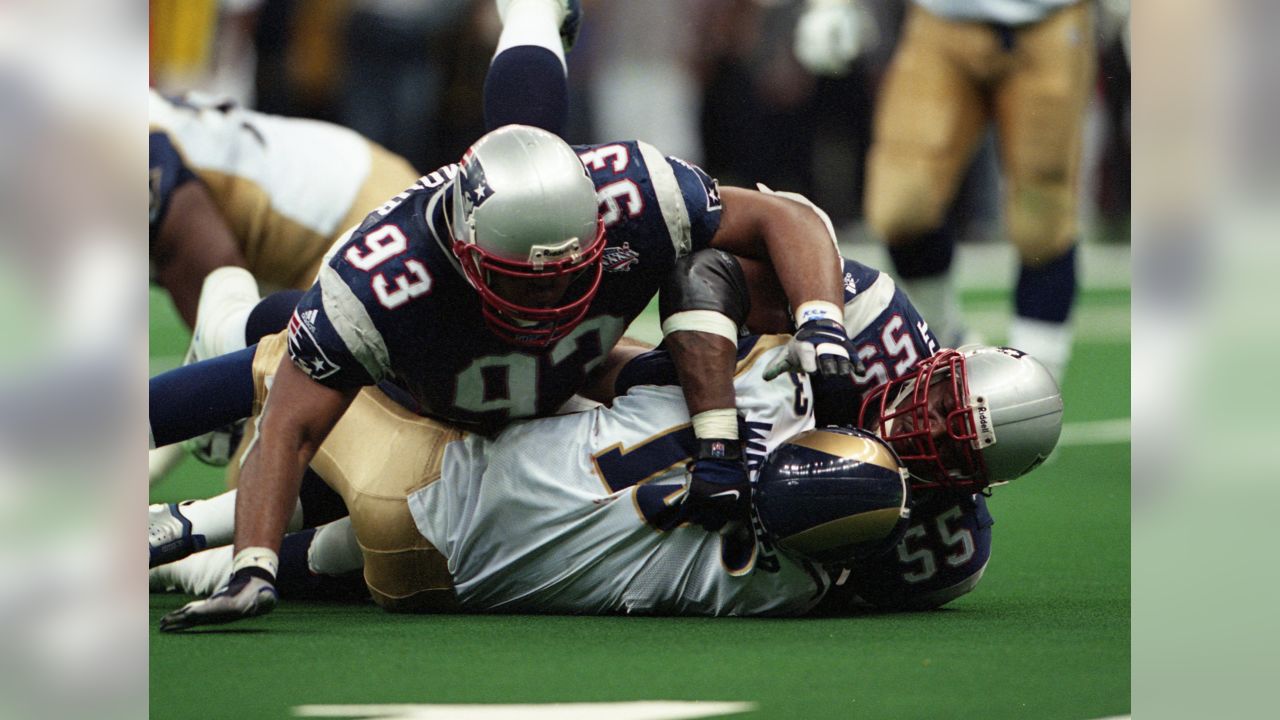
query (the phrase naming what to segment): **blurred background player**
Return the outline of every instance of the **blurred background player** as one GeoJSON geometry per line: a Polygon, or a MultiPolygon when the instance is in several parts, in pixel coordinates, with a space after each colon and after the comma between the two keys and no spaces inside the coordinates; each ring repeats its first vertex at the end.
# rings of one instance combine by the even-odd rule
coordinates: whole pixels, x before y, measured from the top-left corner
{"type": "MultiPolygon", "coordinates": [[[[263,292],[310,287],[325,252],[343,232],[359,222],[370,210],[411,185],[420,174],[402,158],[346,128],[313,120],[267,115],[197,94],[168,99],[153,90],[149,102],[150,144],[150,257],[155,281],[169,292],[183,320],[195,328],[198,302],[205,279],[217,268],[231,266],[249,271],[215,276],[203,293],[227,312],[226,303],[237,299],[245,312],[259,300],[255,279],[263,292]]],[[[210,345],[201,357],[228,352],[244,339],[218,340],[221,328],[202,328],[209,336],[196,341],[210,345]]]]}
{"type": "MultiPolygon", "coordinates": [[[[951,0],[912,0],[900,40],[877,97],[874,142],[868,158],[864,205],[869,226],[886,244],[896,273],[946,346],[961,342],[966,333],[952,270],[956,229],[946,222],[958,186],[989,125],[993,123],[1003,183],[1004,225],[1021,261],[1015,294],[1015,315],[1009,327],[1008,342],[1033,354],[1061,378],[1069,358],[1072,338],[1070,315],[1076,293],[1077,199],[1086,105],[1092,92],[1095,66],[1094,6],[1083,0],[1036,0],[955,2],[951,0]]],[[[859,50],[860,12],[852,0],[810,0],[801,27],[799,56],[817,71],[840,71],[859,50]]]]}

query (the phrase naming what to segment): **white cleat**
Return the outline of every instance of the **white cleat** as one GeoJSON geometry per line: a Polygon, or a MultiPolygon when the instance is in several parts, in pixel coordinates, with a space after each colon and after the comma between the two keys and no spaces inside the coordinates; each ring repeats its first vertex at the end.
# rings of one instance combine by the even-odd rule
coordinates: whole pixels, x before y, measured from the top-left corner
{"type": "Polygon", "coordinates": [[[569,52],[576,41],[580,29],[582,18],[582,11],[581,0],[496,0],[496,6],[500,19],[505,23],[509,8],[516,3],[536,1],[546,3],[556,7],[559,24],[558,30],[565,53],[569,52]]]}
{"type": "Polygon", "coordinates": [[[205,548],[207,544],[205,536],[193,534],[191,522],[182,513],[177,503],[149,505],[149,567],[173,562],[205,548]]]}

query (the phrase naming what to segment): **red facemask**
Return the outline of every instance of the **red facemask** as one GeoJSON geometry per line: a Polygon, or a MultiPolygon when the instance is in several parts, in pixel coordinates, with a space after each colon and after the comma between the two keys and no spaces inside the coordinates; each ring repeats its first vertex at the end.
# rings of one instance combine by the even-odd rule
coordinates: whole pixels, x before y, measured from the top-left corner
{"type": "Polygon", "coordinates": [[[460,261],[464,274],[481,296],[483,313],[486,324],[493,333],[512,344],[531,347],[545,347],[563,338],[582,322],[600,285],[603,267],[601,260],[606,244],[603,221],[599,220],[592,242],[575,257],[544,263],[536,270],[534,263],[498,258],[473,243],[457,240],[453,244],[453,251],[460,261]],[[569,301],[550,307],[531,307],[502,297],[490,287],[489,281],[495,274],[515,279],[540,280],[577,276],[565,291],[569,301]]]}
{"type": "Polygon", "coordinates": [[[910,472],[918,488],[944,488],[974,492],[982,490],[989,484],[989,476],[980,451],[974,411],[968,389],[964,356],[959,351],[946,349],[920,362],[912,372],[881,385],[870,392],[864,400],[860,411],[859,426],[868,428],[878,424],[880,436],[892,446],[910,472]]]}

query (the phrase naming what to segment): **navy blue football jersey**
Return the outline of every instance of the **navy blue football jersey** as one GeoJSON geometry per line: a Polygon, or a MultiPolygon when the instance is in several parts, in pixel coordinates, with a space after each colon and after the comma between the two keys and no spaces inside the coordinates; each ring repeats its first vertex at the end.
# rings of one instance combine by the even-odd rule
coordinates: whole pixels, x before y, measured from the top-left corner
{"type": "Polygon", "coordinates": [[[716,182],[695,166],[663,155],[643,142],[629,141],[575,147],[597,190],[606,231],[602,281],[583,321],[567,336],[545,349],[516,348],[490,332],[483,321],[480,298],[460,271],[447,222],[455,164],[421,177],[414,186],[369,215],[321,269],[317,282],[300,300],[290,327],[289,351],[295,364],[319,382],[338,389],[391,381],[412,397],[417,412],[485,432],[499,428],[514,419],[551,415],[581,387],[588,373],[601,362],[632,320],[647,306],[678,257],[708,246],[719,225],[721,206],[716,182]]]}
{"type": "Polygon", "coordinates": [[[939,607],[971,591],[982,577],[991,554],[993,520],[982,495],[963,496],[935,493],[916,500],[912,507],[911,523],[903,540],[887,555],[855,566],[843,583],[831,591],[828,600],[836,609],[841,606],[847,608],[854,596],[883,610],[925,610],[939,607]]]}
{"type": "Polygon", "coordinates": [[[815,418],[818,424],[854,425],[863,399],[869,391],[884,383],[907,374],[922,360],[936,353],[940,347],[927,324],[905,294],[886,273],[852,260],[844,259],[844,322],[860,366],[855,372],[851,383],[848,379],[825,379],[814,375],[815,418]]]}

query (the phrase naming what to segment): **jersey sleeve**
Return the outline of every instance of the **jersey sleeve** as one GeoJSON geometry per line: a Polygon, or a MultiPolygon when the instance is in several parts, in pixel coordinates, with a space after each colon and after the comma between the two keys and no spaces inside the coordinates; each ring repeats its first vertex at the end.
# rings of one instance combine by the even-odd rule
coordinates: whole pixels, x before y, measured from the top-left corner
{"type": "Polygon", "coordinates": [[[925,610],[940,607],[973,590],[981,579],[990,557],[993,521],[982,495],[958,497],[940,494],[912,508],[912,521],[903,540],[889,554],[853,568],[845,584],[845,597],[856,596],[881,610],[925,610]]]}
{"type": "Polygon", "coordinates": [[[688,248],[683,254],[691,253],[708,247],[719,226],[722,207],[718,182],[699,167],[677,157],[668,156],[664,159],[672,172],[679,190],[680,197],[688,217],[688,248]]]}
{"type": "Polygon", "coordinates": [[[318,281],[300,300],[288,324],[288,351],[292,362],[312,379],[334,389],[348,389],[372,384],[378,380],[364,365],[344,340],[334,320],[325,309],[324,287],[318,281]]]}
{"type": "Polygon", "coordinates": [[[149,228],[150,240],[154,244],[159,228],[167,215],[170,201],[173,192],[187,182],[196,179],[196,175],[185,163],[168,134],[162,131],[153,130],[149,136],[149,228]]]}

